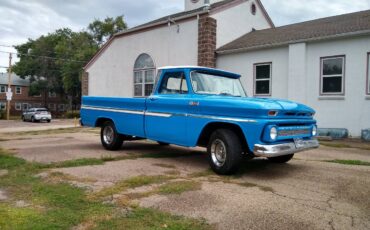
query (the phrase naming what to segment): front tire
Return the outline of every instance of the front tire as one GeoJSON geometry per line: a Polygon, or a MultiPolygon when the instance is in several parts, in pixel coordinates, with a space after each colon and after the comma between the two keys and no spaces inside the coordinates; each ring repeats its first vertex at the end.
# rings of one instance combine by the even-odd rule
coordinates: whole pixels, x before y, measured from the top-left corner
{"type": "Polygon", "coordinates": [[[276,157],[272,157],[268,158],[268,160],[274,163],[285,163],[291,160],[294,156],[294,154],[288,154],[290,155],[285,155],[276,157]]]}
{"type": "Polygon", "coordinates": [[[101,128],[101,142],[103,146],[106,150],[108,150],[112,151],[120,149],[124,141],[122,136],[118,133],[114,124],[112,121],[106,121],[101,128]]]}
{"type": "Polygon", "coordinates": [[[25,122],[26,122],[26,120],[24,116],[22,116],[22,121],[25,122]]]}
{"type": "Polygon", "coordinates": [[[207,148],[208,156],[208,160],[212,170],[218,174],[223,175],[229,175],[234,173],[238,168],[242,160],[242,146],[239,138],[233,131],[226,129],[219,129],[212,133],[207,148]]]}
{"type": "Polygon", "coordinates": [[[168,143],[158,141],[157,143],[162,146],[168,146],[170,144],[168,143]]]}
{"type": "Polygon", "coordinates": [[[34,123],[35,122],[35,118],[33,117],[31,117],[31,122],[34,123]]]}

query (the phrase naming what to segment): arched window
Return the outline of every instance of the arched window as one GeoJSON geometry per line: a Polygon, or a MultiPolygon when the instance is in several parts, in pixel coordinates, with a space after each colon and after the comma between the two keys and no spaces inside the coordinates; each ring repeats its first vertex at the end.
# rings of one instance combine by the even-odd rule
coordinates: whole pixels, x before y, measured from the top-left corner
{"type": "Polygon", "coordinates": [[[155,67],[154,63],[152,59],[149,55],[144,53],[144,54],[139,55],[135,62],[134,69],[134,96],[136,97],[140,97],[149,96],[152,92],[154,84],[155,72],[155,67]]]}

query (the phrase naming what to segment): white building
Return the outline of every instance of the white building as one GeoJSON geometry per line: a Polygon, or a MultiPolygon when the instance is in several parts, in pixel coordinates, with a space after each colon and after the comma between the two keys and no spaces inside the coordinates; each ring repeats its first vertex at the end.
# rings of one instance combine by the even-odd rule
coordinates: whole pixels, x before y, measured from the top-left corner
{"type": "Polygon", "coordinates": [[[360,136],[361,129],[370,128],[370,83],[369,79],[370,33],[370,11],[366,11],[315,20],[276,28],[259,0],[185,0],[185,11],[156,20],[115,35],[85,67],[86,74],[83,78],[83,94],[95,96],[138,97],[150,95],[157,67],[169,65],[199,65],[219,68],[242,74],[242,83],[250,96],[286,98],[306,104],[314,108],[317,112],[316,118],[320,127],[331,128],[347,128],[352,136],[360,136]]]}

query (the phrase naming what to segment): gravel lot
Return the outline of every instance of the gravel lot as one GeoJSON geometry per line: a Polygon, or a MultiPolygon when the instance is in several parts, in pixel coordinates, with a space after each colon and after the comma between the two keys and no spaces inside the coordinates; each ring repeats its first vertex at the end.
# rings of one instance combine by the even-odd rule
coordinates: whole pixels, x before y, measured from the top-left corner
{"type": "MultiPolygon", "coordinates": [[[[128,157],[137,154],[170,154],[168,158],[152,158],[144,157],[108,162],[101,165],[54,169],[52,170],[67,174],[73,177],[87,179],[71,182],[81,186],[85,186],[93,190],[98,190],[113,185],[121,180],[140,175],[162,175],[171,172],[183,180],[189,180],[201,182],[201,189],[177,194],[166,195],[154,194],[135,199],[141,206],[152,207],[175,214],[204,219],[218,229],[370,229],[370,166],[346,165],[326,162],[326,160],[340,159],[370,161],[370,151],[357,149],[323,147],[319,149],[297,154],[295,158],[287,164],[280,165],[270,163],[264,159],[256,159],[244,162],[241,170],[236,177],[219,177],[209,171],[204,149],[198,148],[190,149],[172,146],[163,147],[153,142],[143,141],[125,143],[122,149],[116,152],[107,152],[101,147],[98,132],[82,129],[78,132],[68,133],[58,133],[43,135],[42,131],[37,135],[0,135],[0,147],[11,149],[19,156],[27,160],[45,163],[85,158],[118,157],[128,157]]],[[[153,189],[153,185],[139,188],[143,192],[153,189]]],[[[0,199],[7,196],[0,191],[0,199]]]]}

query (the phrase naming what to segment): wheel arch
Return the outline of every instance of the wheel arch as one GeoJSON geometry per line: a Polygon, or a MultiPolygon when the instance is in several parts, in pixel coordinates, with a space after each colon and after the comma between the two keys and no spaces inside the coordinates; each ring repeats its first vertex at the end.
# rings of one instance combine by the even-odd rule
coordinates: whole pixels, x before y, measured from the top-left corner
{"type": "Polygon", "coordinates": [[[248,153],[251,151],[249,149],[247,140],[242,129],[239,125],[233,123],[221,122],[210,122],[204,127],[203,128],[201,132],[197,141],[197,146],[206,147],[208,143],[212,133],[216,130],[221,129],[228,129],[232,131],[238,136],[240,141],[242,145],[243,151],[244,151],[248,153]]]}
{"type": "Polygon", "coordinates": [[[97,119],[95,123],[95,127],[102,127],[102,125],[107,121],[111,121],[114,125],[115,123],[113,120],[113,119],[106,117],[100,117],[98,118],[97,119]]]}

